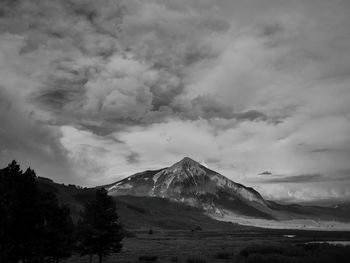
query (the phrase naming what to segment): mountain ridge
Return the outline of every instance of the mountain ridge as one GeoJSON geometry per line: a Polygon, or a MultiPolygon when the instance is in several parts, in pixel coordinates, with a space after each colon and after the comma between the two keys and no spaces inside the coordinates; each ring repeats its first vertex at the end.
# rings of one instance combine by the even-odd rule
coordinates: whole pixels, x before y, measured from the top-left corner
{"type": "Polygon", "coordinates": [[[208,213],[215,214],[222,214],[226,208],[231,210],[234,203],[235,209],[242,214],[266,218],[273,218],[266,210],[269,210],[268,204],[262,196],[254,189],[235,182],[217,172],[210,169],[204,166],[198,162],[188,157],[184,157],[183,159],[168,167],[157,170],[149,170],[134,174],[105,187],[111,196],[128,195],[139,196],[160,197],[169,199],[197,207],[204,208],[208,213]]]}

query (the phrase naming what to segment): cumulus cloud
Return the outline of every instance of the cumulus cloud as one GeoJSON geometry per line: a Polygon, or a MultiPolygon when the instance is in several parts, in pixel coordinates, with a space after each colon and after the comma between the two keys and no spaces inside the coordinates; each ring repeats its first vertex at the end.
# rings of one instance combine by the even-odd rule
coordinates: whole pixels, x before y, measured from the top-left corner
{"type": "Polygon", "coordinates": [[[158,168],[171,164],[184,156],[191,156],[235,180],[253,185],[269,196],[274,188],[279,193],[288,193],[298,199],[307,198],[307,190],[298,191],[297,184],[318,181],[320,191],[313,187],[311,199],[322,195],[330,197],[345,194],[339,180],[348,185],[346,180],[350,150],[350,109],[349,74],[350,70],[349,3],[345,1],[293,1],[263,0],[215,1],[197,0],[175,1],[57,0],[19,0],[0,2],[0,69],[1,119],[3,130],[0,135],[2,164],[11,158],[20,159],[49,176],[68,181],[91,185],[109,182],[114,178],[145,169],[158,168]],[[261,170],[284,175],[283,179],[270,178],[262,183],[258,174],[261,170]]]}

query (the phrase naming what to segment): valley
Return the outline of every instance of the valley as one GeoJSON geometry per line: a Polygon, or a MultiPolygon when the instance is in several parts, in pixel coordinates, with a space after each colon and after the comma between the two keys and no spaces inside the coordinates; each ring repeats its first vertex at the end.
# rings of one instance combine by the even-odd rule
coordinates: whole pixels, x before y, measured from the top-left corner
{"type": "MultiPolygon", "coordinates": [[[[189,262],[188,260],[192,258],[202,259],[206,262],[220,263],[229,262],[239,262],[240,252],[245,248],[249,246],[258,246],[263,245],[274,246],[278,245],[287,246],[292,246],[314,241],[323,241],[334,240],[339,241],[346,240],[350,240],[350,232],[345,232],[337,233],[317,231],[281,230],[268,230],[256,228],[238,228],[224,231],[219,229],[213,230],[192,231],[186,230],[164,230],[154,231],[151,235],[145,230],[141,230],[134,232],[135,236],[125,238],[123,242],[124,247],[121,253],[111,255],[106,261],[108,263],[119,262],[123,263],[140,262],[147,262],[139,259],[148,258],[148,262],[189,262]],[[292,238],[286,236],[296,236],[292,238]]],[[[88,263],[88,257],[84,257],[74,256],[65,263],[88,263]]]]}

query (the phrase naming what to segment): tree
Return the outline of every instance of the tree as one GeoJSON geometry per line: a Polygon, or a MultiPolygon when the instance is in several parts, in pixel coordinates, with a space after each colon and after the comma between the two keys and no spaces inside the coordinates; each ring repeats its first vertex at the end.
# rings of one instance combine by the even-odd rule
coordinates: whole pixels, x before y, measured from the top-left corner
{"type": "Polygon", "coordinates": [[[42,225],[40,233],[42,243],[40,244],[41,248],[42,258],[46,258],[55,262],[59,262],[59,260],[70,257],[73,251],[73,245],[75,242],[73,234],[74,232],[74,225],[72,219],[70,215],[70,211],[69,207],[65,205],[61,206],[58,206],[58,201],[56,196],[52,193],[48,192],[49,193],[41,193],[41,201],[39,205],[41,213],[42,225]]]}
{"type": "Polygon", "coordinates": [[[122,247],[121,241],[124,237],[124,232],[121,225],[118,221],[118,215],[116,211],[116,203],[107,193],[105,189],[96,190],[94,199],[85,204],[85,208],[82,214],[82,218],[79,224],[80,228],[80,235],[79,233],[81,255],[90,255],[90,261],[95,253],[98,257],[100,263],[102,262],[103,258],[111,253],[119,253],[122,247]]]}
{"type": "Polygon", "coordinates": [[[27,262],[34,258],[37,251],[33,248],[37,242],[35,238],[37,230],[39,227],[39,222],[36,198],[37,191],[35,185],[35,177],[32,170],[28,169],[24,174],[17,163],[14,161],[1,171],[0,172],[0,202],[2,209],[1,213],[0,248],[0,262],[17,262],[20,260],[27,262]]]}
{"type": "Polygon", "coordinates": [[[37,186],[36,176],[35,171],[29,168],[23,173],[18,164],[14,161],[5,168],[0,170],[0,262],[16,263],[20,261],[28,263],[33,262],[42,262],[47,259],[57,262],[61,259],[70,256],[73,239],[73,226],[69,210],[66,206],[60,207],[56,196],[52,193],[47,193],[39,190],[37,186]]]}

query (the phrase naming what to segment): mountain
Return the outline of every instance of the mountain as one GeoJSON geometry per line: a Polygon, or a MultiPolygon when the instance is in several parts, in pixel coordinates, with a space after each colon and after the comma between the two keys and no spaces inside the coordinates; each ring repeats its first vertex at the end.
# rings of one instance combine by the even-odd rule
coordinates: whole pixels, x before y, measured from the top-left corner
{"type": "Polygon", "coordinates": [[[235,215],[236,216],[274,220],[308,219],[317,220],[334,220],[349,221],[349,213],[344,210],[323,207],[311,206],[303,206],[295,204],[283,205],[265,199],[254,189],[235,182],[220,174],[204,166],[188,157],[186,157],[169,167],[157,170],[150,170],[134,174],[112,184],[104,186],[111,196],[119,197],[123,196],[146,197],[154,197],[163,198],[194,207],[202,209],[208,214],[216,218],[235,215]]]}
{"type": "Polygon", "coordinates": [[[112,196],[130,195],[135,196],[162,197],[196,207],[204,208],[210,214],[222,215],[227,210],[234,211],[244,215],[262,218],[272,219],[273,217],[270,212],[269,205],[259,193],[252,188],[239,184],[187,157],[169,167],[158,170],[147,171],[135,174],[105,187],[112,196]]]}

